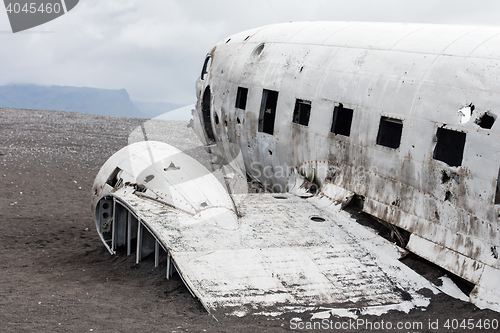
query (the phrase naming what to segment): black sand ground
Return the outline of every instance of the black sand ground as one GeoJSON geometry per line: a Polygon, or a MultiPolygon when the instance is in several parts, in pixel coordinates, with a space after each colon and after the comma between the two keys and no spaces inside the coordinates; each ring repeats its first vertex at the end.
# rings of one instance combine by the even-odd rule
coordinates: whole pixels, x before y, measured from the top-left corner
{"type": "MultiPolygon", "coordinates": [[[[277,317],[255,316],[214,318],[208,315],[199,302],[193,298],[178,278],[164,279],[165,267],[155,268],[152,258],[136,265],[132,257],[109,255],[100,241],[93,223],[90,206],[90,193],[93,180],[100,167],[110,155],[128,143],[130,133],[145,121],[138,119],[108,117],[65,112],[6,109],[0,110],[0,332],[262,332],[305,331],[298,325],[290,325],[291,318],[302,318],[304,327],[311,324],[309,314],[288,313],[277,317]]],[[[411,329],[381,329],[363,330],[344,325],[345,329],[330,330],[340,332],[372,331],[377,332],[496,332],[500,331],[476,327],[472,329],[445,329],[446,320],[472,319],[472,323],[500,320],[500,314],[489,310],[480,310],[470,303],[459,301],[442,294],[435,295],[429,294],[432,303],[425,309],[415,309],[408,314],[395,312],[378,317],[360,317],[380,327],[382,322],[395,324],[422,323],[411,329]],[[429,328],[429,321],[435,324],[438,319],[438,329],[429,328]]],[[[187,122],[165,122],[165,137],[171,137],[173,146],[195,141],[194,135],[186,126],[187,122]]],[[[435,267],[417,259],[408,258],[406,262],[433,280],[444,273],[435,267]]],[[[317,322],[319,330],[328,331],[325,323],[317,322]]],[[[332,325],[349,320],[332,318],[332,325]]],[[[194,150],[190,153],[194,156],[201,152],[194,150]]]]}

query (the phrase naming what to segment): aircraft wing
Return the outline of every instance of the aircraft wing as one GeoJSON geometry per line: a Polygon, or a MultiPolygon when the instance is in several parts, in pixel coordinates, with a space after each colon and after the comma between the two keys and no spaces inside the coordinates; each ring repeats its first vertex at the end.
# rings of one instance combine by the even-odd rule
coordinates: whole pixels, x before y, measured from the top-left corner
{"type": "MultiPolygon", "coordinates": [[[[97,206],[97,219],[101,214],[100,208],[105,203],[114,209],[109,213],[112,223],[109,236],[101,229],[101,236],[113,254],[117,246],[130,244],[135,237],[137,262],[150,253],[164,251],[168,253],[167,278],[176,269],[186,285],[210,313],[244,314],[254,312],[272,313],[277,312],[337,308],[367,313],[385,312],[392,309],[406,312],[415,307],[428,305],[429,300],[416,292],[425,287],[435,290],[427,281],[399,261],[404,251],[356,222],[329,199],[319,196],[304,198],[289,193],[285,194],[260,193],[232,195],[238,217],[236,224],[221,224],[203,214],[178,208],[135,188],[130,183],[113,192],[106,194],[97,206]]],[[[218,192],[215,188],[207,197],[213,201],[218,192]]],[[[170,157],[165,157],[165,165],[170,164],[170,157]]],[[[130,160],[139,160],[137,153],[130,160]]],[[[181,169],[185,166],[177,163],[177,168],[181,169]]],[[[98,221],[98,229],[102,227],[98,221]]]]}

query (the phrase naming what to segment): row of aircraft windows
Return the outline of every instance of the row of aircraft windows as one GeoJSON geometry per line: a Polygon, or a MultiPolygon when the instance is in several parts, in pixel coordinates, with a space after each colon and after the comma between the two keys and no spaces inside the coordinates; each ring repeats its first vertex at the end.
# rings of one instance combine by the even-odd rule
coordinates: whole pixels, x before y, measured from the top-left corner
{"type": "MultiPolygon", "coordinates": [[[[462,162],[466,138],[465,133],[443,128],[438,128],[436,135],[437,141],[433,154],[433,158],[444,162],[451,166],[460,166],[462,162]]],[[[398,149],[400,146],[403,128],[403,120],[381,116],[376,140],[376,144],[382,146],[394,149],[398,149]]],[[[279,92],[265,89],[263,91],[259,117],[258,131],[273,135],[278,96],[279,92]]],[[[332,133],[349,137],[351,133],[351,128],[354,110],[345,107],[340,103],[333,108],[331,132],[332,133]]],[[[308,126],[311,113],[312,105],[311,101],[296,99],[292,122],[304,126],[308,126]]],[[[238,87],[236,99],[235,107],[244,110],[246,109],[248,92],[248,88],[238,87]]]]}
{"type": "MultiPolygon", "coordinates": [[[[433,153],[433,159],[442,161],[451,166],[461,166],[466,139],[466,133],[448,129],[442,127],[437,129],[436,136],[437,141],[433,153]]],[[[376,140],[376,144],[382,146],[394,149],[400,148],[403,128],[403,121],[399,119],[381,116],[376,140]]],[[[274,126],[278,96],[278,92],[264,89],[263,91],[259,119],[259,131],[272,135],[274,134],[274,126]]],[[[333,110],[331,132],[332,133],[349,137],[351,133],[351,128],[354,110],[345,107],[340,102],[333,110]]],[[[296,99],[292,122],[308,127],[313,102],[300,99],[296,99]]],[[[475,123],[482,128],[491,129],[496,119],[496,117],[488,111],[476,119],[475,123]]],[[[238,87],[236,102],[236,107],[245,110],[247,102],[248,88],[238,87]]],[[[500,205],[500,171],[499,171],[494,204],[500,205]]]]}

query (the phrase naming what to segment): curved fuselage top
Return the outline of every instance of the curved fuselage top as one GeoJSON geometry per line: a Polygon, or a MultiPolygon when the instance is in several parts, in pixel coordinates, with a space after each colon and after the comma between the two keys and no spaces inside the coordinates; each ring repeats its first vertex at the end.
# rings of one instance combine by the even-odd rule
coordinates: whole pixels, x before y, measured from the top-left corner
{"type": "Polygon", "coordinates": [[[201,75],[197,82],[198,101],[194,121],[196,131],[205,144],[218,147],[214,151],[263,185],[284,192],[299,174],[321,187],[331,186],[353,192],[365,198],[365,211],[406,230],[435,246],[442,253],[424,255],[435,263],[441,254],[446,262],[440,265],[477,284],[486,266],[498,269],[500,195],[498,189],[500,161],[500,125],[496,118],[500,113],[500,27],[381,23],[331,22],[302,22],[272,25],[237,34],[219,43],[208,55],[201,75]]]}

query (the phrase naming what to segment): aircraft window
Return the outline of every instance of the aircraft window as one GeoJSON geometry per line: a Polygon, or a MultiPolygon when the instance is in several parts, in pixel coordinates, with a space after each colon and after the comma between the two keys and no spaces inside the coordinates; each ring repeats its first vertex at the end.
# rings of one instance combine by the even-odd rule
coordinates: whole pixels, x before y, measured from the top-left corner
{"type": "Polygon", "coordinates": [[[278,96],[278,92],[276,91],[268,90],[264,89],[263,91],[260,111],[259,118],[259,132],[267,133],[273,135],[274,131],[274,126],[276,111],[278,96]]]}
{"type": "Polygon", "coordinates": [[[239,87],[238,88],[236,100],[236,104],[235,107],[240,109],[245,110],[247,101],[248,90],[247,88],[239,87]]]}
{"type": "Polygon", "coordinates": [[[202,71],[201,76],[201,80],[204,80],[209,68],[211,64],[211,57],[212,56],[208,55],[205,60],[202,71]]]}
{"type": "Polygon", "coordinates": [[[348,137],[350,136],[350,132],[352,121],[353,113],[353,109],[344,108],[342,103],[338,103],[340,104],[334,108],[333,115],[333,120],[331,130],[332,133],[343,135],[348,137]]]}
{"type": "Polygon", "coordinates": [[[296,102],[293,117],[293,123],[296,123],[301,125],[308,126],[310,116],[311,108],[311,103],[312,102],[303,100],[297,99],[296,98],[296,102]]]}
{"type": "Polygon", "coordinates": [[[395,149],[399,148],[401,140],[403,125],[402,120],[386,117],[382,116],[380,122],[379,129],[377,137],[377,145],[380,145],[395,149]]]}
{"type": "Polygon", "coordinates": [[[475,123],[482,128],[489,129],[491,129],[495,121],[495,116],[492,114],[488,112],[486,112],[475,120],[475,123]]]}
{"type": "Polygon", "coordinates": [[[119,179],[118,175],[121,170],[121,169],[117,167],[113,172],[108,178],[107,182],[106,183],[112,187],[114,188],[120,179],[119,179]]]}
{"type": "Polygon", "coordinates": [[[437,143],[434,150],[433,158],[444,162],[450,166],[460,166],[462,162],[465,143],[466,141],[466,133],[456,131],[443,128],[438,128],[437,133],[437,143]]]}

